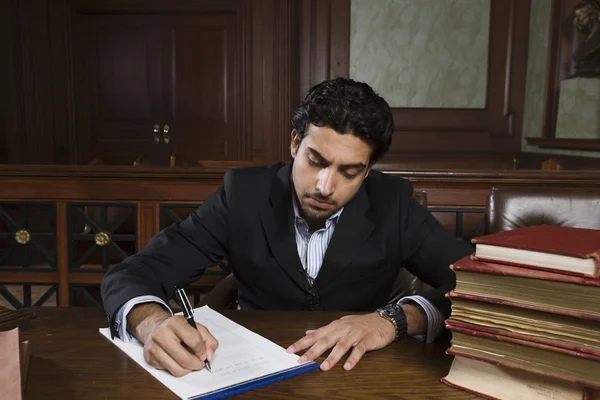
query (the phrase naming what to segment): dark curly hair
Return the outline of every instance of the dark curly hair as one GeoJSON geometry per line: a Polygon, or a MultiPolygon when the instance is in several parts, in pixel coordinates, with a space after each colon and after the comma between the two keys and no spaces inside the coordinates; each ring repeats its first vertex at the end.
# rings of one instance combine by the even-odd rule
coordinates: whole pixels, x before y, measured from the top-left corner
{"type": "Polygon", "coordinates": [[[394,128],[394,122],[390,107],[384,99],[375,93],[368,84],[344,78],[337,78],[330,80],[324,81],[312,87],[300,106],[295,112],[292,118],[292,125],[301,141],[306,137],[309,123],[319,127],[327,126],[341,134],[350,133],[363,140],[372,147],[371,164],[381,158],[389,149],[394,128]]]}

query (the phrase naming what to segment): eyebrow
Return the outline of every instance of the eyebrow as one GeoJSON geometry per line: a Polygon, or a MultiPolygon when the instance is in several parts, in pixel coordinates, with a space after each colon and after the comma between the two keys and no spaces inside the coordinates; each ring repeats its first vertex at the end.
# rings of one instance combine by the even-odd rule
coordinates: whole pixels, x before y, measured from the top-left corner
{"type": "MultiPolygon", "coordinates": [[[[346,164],[340,166],[340,169],[344,170],[357,169],[358,169],[358,173],[362,172],[366,167],[365,163],[359,162],[358,163],[346,164]]],[[[308,147],[309,152],[314,156],[319,159],[320,162],[326,165],[331,165],[331,162],[326,159],[316,150],[310,147],[308,147]]]]}

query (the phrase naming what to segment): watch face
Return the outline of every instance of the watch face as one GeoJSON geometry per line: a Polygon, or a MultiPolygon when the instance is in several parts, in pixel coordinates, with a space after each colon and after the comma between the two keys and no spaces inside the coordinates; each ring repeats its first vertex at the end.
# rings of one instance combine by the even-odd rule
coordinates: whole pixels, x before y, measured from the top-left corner
{"type": "Polygon", "coordinates": [[[399,313],[402,310],[400,305],[396,304],[392,304],[385,306],[382,310],[384,314],[390,317],[392,317],[399,313]]]}

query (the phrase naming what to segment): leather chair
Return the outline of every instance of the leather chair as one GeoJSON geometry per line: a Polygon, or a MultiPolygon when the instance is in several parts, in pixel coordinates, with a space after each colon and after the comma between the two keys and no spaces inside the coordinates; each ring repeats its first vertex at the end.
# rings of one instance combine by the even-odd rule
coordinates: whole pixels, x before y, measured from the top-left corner
{"type": "Polygon", "coordinates": [[[527,226],[543,224],[595,229],[600,229],[600,187],[559,187],[537,186],[504,186],[493,188],[487,198],[486,209],[486,232],[491,233],[510,230],[527,226]]]}
{"type": "MultiPolygon", "coordinates": [[[[237,307],[237,283],[233,273],[229,273],[226,277],[217,284],[208,294],[201,298],[197,306],[207,305],[214,309],[228,309],[237,307]]],[[[423,289],[423,284],[418,278],[410,273],[406,269],[402,268],[399,273],[393,286],[389,302],[394,302],[405,296],[416,294],[423,289]]],[[[427,195],[426,191],[414,191],[413,197],[422,207],[427,207],[427,195]]],[[[225,272],[231,272],[225,259],[220,266],[225,272]]]]}

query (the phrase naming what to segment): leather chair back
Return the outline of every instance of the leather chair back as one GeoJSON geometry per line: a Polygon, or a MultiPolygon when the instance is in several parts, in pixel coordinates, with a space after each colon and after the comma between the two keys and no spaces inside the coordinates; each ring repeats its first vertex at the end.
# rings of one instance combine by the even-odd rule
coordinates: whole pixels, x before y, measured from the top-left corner
{"type": "Polygon", "coordinates": [[[502,187],[494,187],[487,198],[486,209],[486,232],[491,233],[510,230],[527,226],[543,224],[595,229],[600,229],[600,187],[558,187],[536,186],[506,186],[502,187]]]}

